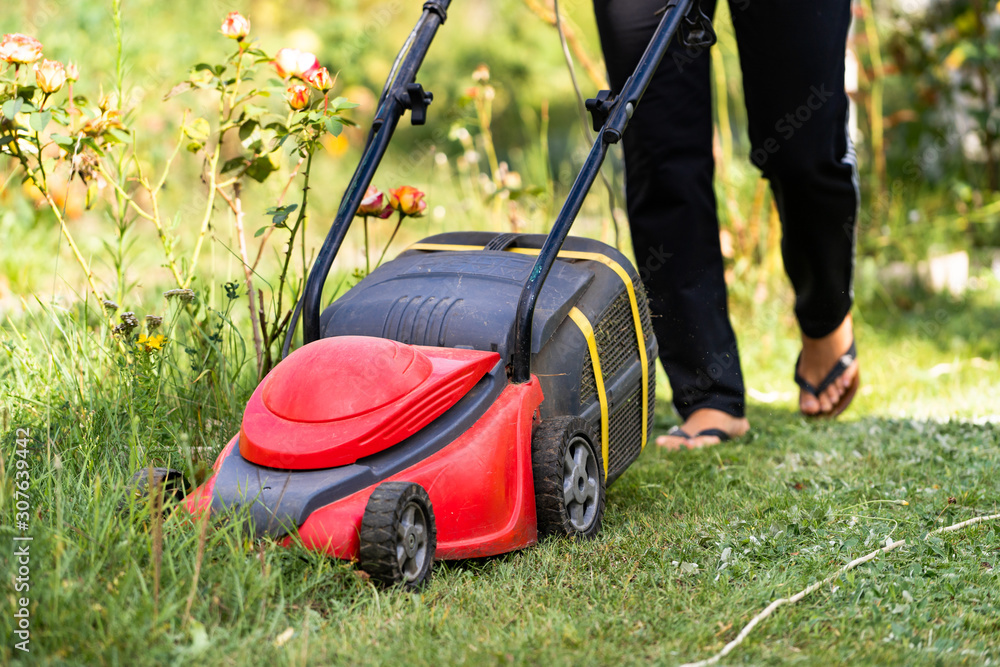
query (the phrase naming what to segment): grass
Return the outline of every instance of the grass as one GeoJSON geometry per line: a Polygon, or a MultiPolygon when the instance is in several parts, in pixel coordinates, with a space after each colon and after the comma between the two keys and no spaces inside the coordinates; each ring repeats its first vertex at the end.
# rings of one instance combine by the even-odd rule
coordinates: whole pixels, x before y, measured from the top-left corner
{"type": "MultiPolygon", "coordinates": [[[[998,403],[998,358],[981,335],[996,328],[995,286],[962,302],[930,299],[925,314],[859,308],[859,340],[866,388],[844,421],[806,422],[794,412],[789,376],[795,340],[779,335],[784,310],[780,293],[764,305],[735,307],[748,383],[773,403],[750,402],[751,435],[743,441],[706,450],[668,454],[651,447],[610,490],[604,531],[590,543],[555,540],[506,556],[439,565],[431,584],[419,595],[375,589],[353,567],[297,548],[244,543],[237,525],[211,525],[200,547],[199,529],[175,514],[158,520],[149,507],[116,509],[131,468],[152,456],[196,474],[236,427],[249,381],[228,393],[195,384],[184,401],[190,369],[178,362],[162,362],[158,404],[142,403],[143,381],[128,367],[109,374],[106,348],[81,329],[82,312],[43,315],[22,325],[28,340],[7,334],[2,366],[5,407],[0,540],[13,538],[14,429],[31,427],[31,654],[22,654],[5,641],[0,656],[37,664],[180,665],[277,664],[559,664],[677,663],[706,657],[731,640],[747,620],[774,598],[787,596],[884,543],[887,537],[907,539],[909,546],[878,558],[766,621],[726,663],[979,664],[1000,659],[996,643],[1000,529],[993,523],[921,542],[930,529],[998,510],[1000,427],[987,418],[998,403]]],[[[196,336],[200,314],[176,315],[175,338],[196,336]]],[[[0,617],[9,625],[16,601],[10,584],[0,602],[0,617]]],[[[661,404],[658,431],[674,422],[661,404]]],[[[12,573],[11,549],[3,548],[0,560],[12,573]]],[[[222,372],[209,361],[199,374],[222,372]]]]}
{"type": "MultiPolygon", "coordinates": [[[[870,562],[763,623],[725,664],[984,664],[998,661],[998,524],[991,523],[924,541],[930,529],[999,510],[1000,412],[1000,284],[983,274],[963,299],[886,292],[859,270],[856,321],[864,384],[850,411],[837,423],[806,421],[796,413],[791,371],[798,348],[788,288],[758,275],[776,257],[763,241],[743,250],[734,266],[733,311],[750,398],[751,435],[741,441],[703,451],[669,454],[650,447],[610,490],[603,533],[590,542],[554,540],[502,557],[440,564],[430,585],[420,595],[375,589],[353,567],[295,547],[247,543],[237,522],[198,525],[142,504],[118,507],[131,472],[150,461],[178,468],[198,480],[239,424],[244,403],[255,383],[245,301],[227,297],[221,284],[241,276],[229,219],[218,218],[191,305],[159,300],[168,281],[151,229],[135,227],[122,308],[163,316],[170,341],[163,352],[128,352],[109,335],[105,314],[82,300],[85,293],[48,217],[10,189],[3,191],[0,233],[10,251],[0,261],[0,434],[0,565],[6,576],[0,602],[0,663],[134,665],[504,664],[677,664],[710,656],[771,600],[792,594],[891,538],[908,540],[908,546],[870,562]],[[19,482],[15,444],[20,427],[32,431],[25,463],[30,479],[30,591],[16,592],[14,485],[19,482]],[[30,597],[31,653],[14,650],[13,616],[21,595],[30,597]]],[[[488,54],[476,33],[447,32],[426,70],[428,81],[450,81],[450,98],[460,94],[477,62],[489,59],[506,114],[496,128],[498,144],[522,143],[508,158],[533,186],[546,182],[549,162],[536,148],[538,102],[552,95],[553,177],[562,191],[573,170],[574,113],[567,88],[551,89],[564,69],[547,27],[515,20],[504,24],[527,44],[548,44],[546,57],[495,39],[488,54]],[[520,52],[531,53],[531,67],[520,66],[520,52]]],[[[394,172],[376,179],[385,188],[413,178],[443,215],[432,214],[400,231],[398,247],[431,233],[502,224],[491,203],[475,201],[471,178],[433,160],[435,149],[456,157],[456,141],[416,151],[431,130],[403,128],[394,172]]],[[[217,40],[218,8],[185,0],[153,42],[145,37],[163,14],[128,12],[130,78],[154,100],[217,40]]],[[[389,65],[371,54],[392,51],[402,19],[371,43],[352,40],[378,3],[362,2],[364,11],[315,18],[328,57],[359,83],[380,81],[389,65]]],[[[81,0],[37,29],[56,58],[92,53],[90,69],[111,69],[104,4],[81,0]]],[[[78,221],[84,252],[107,279],[107,221],[92,213],[78,221]]],[[[263,2],[253,17],[273,47],[286,44],[296,11],[278,17],[275,3],[263,2]]],[[[748,213],[757,175],[749,166],[730,165],[741,209],[748,213]]],[[[597,192],[574,232],[609,238],[597,192]]],[[[316,204],[310,242],[315,246],[338,198],[333,185],[316,204]]],[[[257,224],[276,195],[270,190],[247,202],[257,224]]],[[[524,207],[540,228],[559,197],[524,207]]],[[[662,376],[657,434],[673,424],[662,376]]],[[[357,228],[342,253],[348,266],[362,265],[357,228]]],[[[446,114],[449,89],[435,87],[442,119],[469,124],[466,116],[446,114]]],[[[5,32],[32,26],[12,10],[0,16],[5,32]]],[[[322,174],[324,182],[342,183],[352,158],[322,174]]],[[[173,190],[179,212],[200,190],[181,185],[173,190]]],[[[348,285],[347,270],[339,265],[327,285],[348,285]]],[[[178,109],[150,103],[169,124],[178,109]]],[[[176,234],[190,244],[188,221],[181,215],[176,234]]],[[[589,4],[566,7],[590,22],[589,4]]],[[[195,182],[192,156],[179,179],[195,182]]]]}

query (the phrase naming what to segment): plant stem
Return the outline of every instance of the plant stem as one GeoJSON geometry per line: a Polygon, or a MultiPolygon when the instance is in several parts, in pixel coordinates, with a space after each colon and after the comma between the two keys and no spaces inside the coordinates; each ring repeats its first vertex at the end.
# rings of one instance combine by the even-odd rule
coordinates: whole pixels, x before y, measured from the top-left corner
{"type": "MultiPolygon", "coordinates": [[[[283,290],[286,280],[294,245],[295,236],[306,217],[308,202],[309,183],[313,153],[308,151],[304,174],[303,195],[296,220],[291,230],[288,247],[286,251],[277,289],[277,304],[270,340],[275,340],[280,333],[283,290]]],[[[306,240],[302,239],[303,245],[306,240]]]]}
{"type": "Polygon", "coordinates": [[[255,309],[255,289],[253,283],[253,271],[249,263],[247,248],[244,231],[244,213],[242,207],[240,195],[240,184],[236,182],[233,186],[232,198],[228,197],[225,192],[220,189],[219,194],[227,202],[234,214],[240,256],[243,266],[247,288],[250,314],[254,344],[257,360],[258,380],[262,377],[263,361],[263,342],[261,336],[261,325],[258,314],[255,309]]]}
{"type": "Polygon", "coordinates": [[[397,223],[376,265],[376,269],[380,266],[400,227],[403,221],[406,216],[400,211],[397,223]]]}
{"type": "Polygon", "coordinates": [[[41,153],[39,149],[39,168],[43,175],[42,181],[38,180],[32,171],[25,155],[21,152],[16,132],[12,132],[12,140],[9,144],[31,182],[36,186],[43,196],[59,222],[61,230],[69,245],[77,262],[84,271],[91,291],[99,303],[105,299],[95,283],[92,270],[82,255],[67,225],[64,217],[48,191],[47,184],[44,177],[44,170],[41,165],[41,153]]]}
{"type": "MultiPolygon", "coordinates": [[[[277,201],[277,206],[282,206],[289,188],[297,175],[302,165],[305,161],[305,157],[300,157],[299,161],[290,176],[277,201]]],[[[276,227],[270,225],[264,233],[259,245],[256,257],[252,265],[255,271],[261,259],[268,240],[276,227]]]]}
{"type": "Polygon", "coordinates": [[[212,155],[209,161],[208,170],[208,192],[204,215],[200,226],[200,230],[191,259],[187,277],[182,286],[187,289],[193,279],[201,249],[210,223],[213,210],[216,191],[217,170],[222,148],[222,136],[224,132],[220,127],[220,134],[212,155]]]}
{"type": "Polygon", "coordinates": [[[370,272],[369,249],[369,240],[368,219],[367,215],[363,217],[364,241],[365,253],[366,269],[366,277],[370,272]]]}

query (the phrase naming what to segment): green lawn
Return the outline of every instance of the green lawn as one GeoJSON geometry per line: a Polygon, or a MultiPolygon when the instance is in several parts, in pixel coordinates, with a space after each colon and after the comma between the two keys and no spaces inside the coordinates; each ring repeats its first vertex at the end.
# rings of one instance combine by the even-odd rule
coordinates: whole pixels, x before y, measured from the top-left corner
{"type": "MultiPolygon", "coordinates": [[[[147,507],[121,512],[116,507],[131,466],[152,457],[197,472],[236,428],[249,383],[211,382],[221,368],[209,365],[196,383],[177,360],[164,365],[152,380],[134,367],[116,366],[112,347],[83,331],[78,311],[7,321],[0,360],[4,408],[0,556],[9,582],[0,603],[4,629],[11,627],[15,604],[12,555],[15,428],[31,427],[31,653],[22,655],[6,638],[0,656],[38,664],[196,665],[457,664],[676,664],[708,657],[733,638],[750,618],[775,598],[786,597],[891,539],[907,539],[908,546],[880,556],[764,622],[723,664],[987,664],[1000,660],[999,524],[989,523],[924,541],[928,530],[997,511],[1000,492],[1000,372],[996,333],[1000,328],[997,285],[992,284],[960,301],[926,297],[921,310],[899,311],[891,300],[858,308],[858,333],[864,388],[844,420],[833,422],[806,421],[795,413],[790,371],[797,349],[783,296],[734,307],[749,387],[752,434],[738,443],[669,455],[651,446],[609,492],[604,530],[593,542],[555,540],[506,556],[439,565],[430,585],[419,595],[374,588],[352,567],[297,548],[244,544],[235,525],[210,525],[198,578],[199,529],[174,515],[162,522],[162,548],[156,548],[157,522],[147,507]]],[[[675,422],[663,404],[657,430],[675,422]]],[[[170,359],[195,357],[177,347],[170,359]]]]}

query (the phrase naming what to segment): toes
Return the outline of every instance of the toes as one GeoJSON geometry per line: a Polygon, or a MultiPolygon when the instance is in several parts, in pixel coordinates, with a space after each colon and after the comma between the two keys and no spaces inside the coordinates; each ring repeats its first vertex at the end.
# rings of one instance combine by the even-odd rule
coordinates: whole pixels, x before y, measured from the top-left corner
{"type": "Polygon", "coordinates": [[[688,444],[688,448],[700,448],[715,445],[721,443],[721,439],[716,436],[703,436],[691,440],[688,444]]]}
{"type": "Polygon", "coordinates": [[[656,438],[656,445],[670,451],[677,451],[686,446],[690,446],[690,442],[683,438],[675,436],[669,436],[663,435],[656,438]]]}
{"type": "Polygon", "coordinates": [[[811,415],[818,413],[820,410],[820,404],[816,397],[806,392],[802,392],[800,399],[800,409],[804,414],[811,415]]]}

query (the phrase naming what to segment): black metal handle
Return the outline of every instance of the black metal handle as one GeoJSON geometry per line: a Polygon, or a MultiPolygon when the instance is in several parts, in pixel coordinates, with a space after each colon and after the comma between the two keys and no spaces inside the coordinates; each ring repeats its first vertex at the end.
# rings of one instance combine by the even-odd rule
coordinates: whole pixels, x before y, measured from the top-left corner
{"type": "MultiPolygon", "coordinates": [[[[538,296],[588,192],[599,173],[610,144],[620,141],[628,122],[667,50],[671,39],[687,16],[694,0],[671,0],[652,38],[633,73],[626,82],[620,94],[613,98],[613,104],[582,169],[575,180],[567,198],[552,227],[521,293],[516,313],[513,355],[511,373],[513,383],[523,383],[530,380],[531,331],[534,311],[538,296]]],[[[590,105],[598,108],[609,99],[605,96],[603,100],[590,105]]]]}
{"type": "MultiPolygon", "coordinates": [[[[404,45],[405,55],[400,54],[402,59],[388,92],[381,101],[363,155],[346,191],[334,221],[309,273],[301,301],[287,332],[283,347],[283,356],[287,354],[297,323],[297,315],[300,308],[303,319],[303,343],[310,343],[321,338],[320,324],[322,292],[327,275],[349,229],[359,206],[382,158],[402,114],[412,98],[409,86],[413,84],[417,72],[438,29],[445,19],[450,0],[429,0],[423,4],[423,12],[413,32],[413,39],[404,45]]],[[[420,112],[414,111],[414,122],[418,112],[422,117],[431,96],[420,88],[420,112]]]]}

